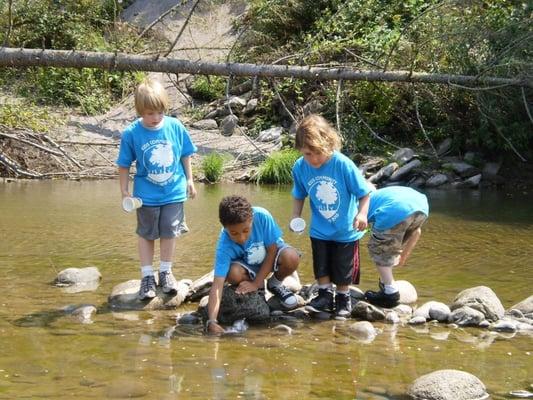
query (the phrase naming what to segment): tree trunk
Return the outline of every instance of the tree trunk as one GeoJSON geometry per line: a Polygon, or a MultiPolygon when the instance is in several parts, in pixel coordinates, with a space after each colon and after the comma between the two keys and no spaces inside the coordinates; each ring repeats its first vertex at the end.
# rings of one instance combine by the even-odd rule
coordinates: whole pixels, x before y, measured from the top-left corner
{"type": "Polygon", "coordinates": [[[109,70],[166,72],[175,74],[180,73],[231,76],[249,76],[291,78],[320,81],[332,80],[404,82],[480,86],[493,85],[533,87],[533,81],[524,78],[518,79],[495,77],[481,77],[462,75],[442,74],[402,71],[387,71],[357,70],[346,68],[329,68],[271,65],[260,65],[245,63],[230,63],[196,62],[185,60],[115,53],[57,50],[21,49],[2,47],[0,51],[0,67],[26,67],[31,66],[75,68],[96,68],[109,70]]]}

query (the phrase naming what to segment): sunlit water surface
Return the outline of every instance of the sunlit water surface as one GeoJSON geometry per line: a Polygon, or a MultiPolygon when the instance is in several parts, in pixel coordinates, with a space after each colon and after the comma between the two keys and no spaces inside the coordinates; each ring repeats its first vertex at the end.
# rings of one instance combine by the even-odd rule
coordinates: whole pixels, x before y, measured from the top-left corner
{"type": "MultiPolygon", "coordinates": [[[[306,322],[296,326],[291,336],[267,326],[253,327],[242,337],[203,337],[197,330],[180,328],[171,333],[176,314],[194,310],[195,304],[184,305],[174,311],[144,312],[111,312],[105,304],[114,284],[139,277],[135,234],[135,216],[121,211],[117,182],[48,182],[0,183],[0,277],[2,296],[0,303],[0,398],[91,399],[141,397],[153,399],[236,399],[399,399],[416,377],[436,370],[450,368],[471,372],[483,381],[494,398],[507,398],[512,390],[533,390],[533,339],[526,334],[498,335],[477,328],[455,329],[438,324],[415,328],[374,323],[382,331],[372,343],[363,344],[339,332],[351,321],[306,322]],[[99,288],[92,292],[70,293],[49,284],[62,268],[96,265],[104,276],[99,288]],[[91,324],[84,324],[60,311],[64,306],[90,304],[99,308],[91,324]]],[[[506,308],[532,295],[531,261],[533,257],[533,196],[525,193],[462,191],[430,191],[431,214],[408,267],[396,272],[396,278],[410,280],[418,289],[419,304],[432,299],[449,304],[462,289],[480,285],[492,287],[506,308]]],[[[309,238],[286,232],[291,209],[290,187],[260,187],[253,185],[226,184],[211,186],[198,185],[198,197],[186,204],[187,221],[192,231],[178,240],[174,270],[177,277],[196,279],[211,270],[215,243],[220,227],[216,217],[221,196],[236,193],[246,195],[253,204],[268,207],[285,231],[285,240],[303,251],[300,275],[304,284],[313,281],[309,238]]],[[[377,277],[362,240],[362,290],[375,288],[377,277]]]]}

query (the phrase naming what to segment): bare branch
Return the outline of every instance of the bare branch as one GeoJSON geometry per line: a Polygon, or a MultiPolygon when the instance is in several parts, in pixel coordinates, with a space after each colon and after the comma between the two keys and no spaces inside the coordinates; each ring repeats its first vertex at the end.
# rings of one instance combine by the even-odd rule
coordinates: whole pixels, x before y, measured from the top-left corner
{"type": "Polygon", "coordinates": [[[428,135],[422,123],[421,118],[419,112],[418,97],[416,91],[414,91],[414,98],[415,108],[417,120],[422,131],[427,141],[432,149],[436,159],[439,159],[438,153],[435,148],[428,135]]]}
{"type": "Polygon", "coordinates": [[[531,123],[533,123],[533,119],[527,100],[524,88],[521,88],[522,99],[524,104],[525,109],[531,123]]]}
{"type": "Polygon", "coordinates": [[[340,109],[341,101],[342,101],[341,94],[343,86],[343,82],[342,79],[339,79],[337,84],[336,99],[336,125],[337,131],[342,140],[344,140],[344,135],[342,134],[341,127],[340,109]]]}
{"type": "Polygon", "coordinates": [[[131,46],[131,48],[134,48],[135,46],[142,37],[158,23],[163,20],[166,16],[185,4],[191,0],[182,0],[181,2],[176,5],[173,6],[168,10],[162,14],[154,21],[145,28],[139,35],[131,46]]]}
{"type": "Polygon", "coordinates": [[[16,141],[30,145],[48,153],[59,156],[62,156],[62,153],[59,152],[48,148],[23,138],[1,132],[0,131],[0,136],[3,137],[16,141]]]}
{"type": "Polygon", "coordinates": [[[188,24],[200,0],[196,0],[191,9],[180,30],[177,35],[174,41],[168,50],[164,55],[163,53],[163,57],[167,57],[172,51],[188,24]]]}

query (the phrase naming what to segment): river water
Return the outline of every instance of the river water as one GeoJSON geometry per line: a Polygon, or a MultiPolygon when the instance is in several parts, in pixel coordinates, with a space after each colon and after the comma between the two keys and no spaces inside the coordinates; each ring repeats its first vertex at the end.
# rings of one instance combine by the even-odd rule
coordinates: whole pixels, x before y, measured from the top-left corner
{"type": "MultiPolygon", "coordinates": [[[[178,310],[151,312],[113,312],[106,307],[107,297],[116,284],[139,277],[134,216],[121,211],[117,181],[91,182],[0,182],[0,278],[2,294],[0,302],[0,398],[90,399],[135,397],[151,399],[399,399],[416,377],[436,370],[450,368],[468,371],[482,380],[494,399],[510,398],[510,391],[533,389],[533,342],[531,334],[504,335],[473,328],[461,329],[429,324],[423,327],[397,326],[375,323],[381,332],[372,343],[362,343],[341,333],[349,321],[304,322],[294,327],[292,336],[271,327],[252,327],[244,336],[216,338],[204,336],[194,329],[174,328],[176,315],[197,308],[195,304],[182,305],[178,310]],[[61,269],[90,266],[98,267],[104,279],[95,291],[71,293],[49,284],[61,269]],[[62,310],[68,305],[92,304],[99,309],[91,324],[82,324],[62,310]]],[[[431,299],[450,304],[457,293],[466,288],[483,285],[493,288],[506,309],[533,294],[531,272],[533,253],[533,198],[532,194],[482,191],[429,191],[431,213],[419,243],[407,267],[396,272],[397,279],[406,279],[416,286],[420,305],[431,299]]],[[[174,265],[175,277],[195,279],[210,271],[214,256],[214,245],[220,228],[217,218],[219,198],[234,193],[246,195],[253,204],[268,208],[284,228],[291,212],[290,188],[233,184],[199,185],[197,198],[186,204],[187,221],[192,231],[178,240],[174,265]]],[[[284,239],[304,252],[299,273],[303,284],[313,281],[309,238],[288,232],[284,239]]],[[[377,276],[362,240],[362,290],[375,289],[377,276]]]]}

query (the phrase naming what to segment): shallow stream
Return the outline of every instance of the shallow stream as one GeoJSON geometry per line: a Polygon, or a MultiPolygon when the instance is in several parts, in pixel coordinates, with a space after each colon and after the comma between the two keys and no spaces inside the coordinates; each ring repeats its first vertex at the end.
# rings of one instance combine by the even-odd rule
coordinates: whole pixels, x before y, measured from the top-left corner
{"type": "MultiPolygon", "coordinates": [[[[114,181],[92,182],[22,182],[0,183],[0,338],[0,399],[27,398],[64,398],[91,399],[135,397],[153,399],[399,399],[416,377],[436,370],[450,368],[468,371],[483,381],[494,399],[510,398],[510,391],[533,389],[533,336],[522,334],[497,334],[481,329],[465,329],[429,324],[420,328],[374,323],[382,331],[373,342],[364,344],[340,333],[348,321],[305,322],[294,327],[292,336],[271,327],[252,327],[244,336],[216,338],[202,336],[198,331],[174,326],[176,314],[195,309],[196,304],[182,305],[178,310],[151,312],[110,312],[105,303],[114,285],[139,276],[135,235],[135,217],[120,210],[118,183],[114,181]],[[70,293],[49,284],[59,271],[69,267],[82,267],[96,265],[104,277],[99,287],[93,292],[70,293]],[[67,305],[91,304],[99,308],[91,324],[82,324],[61,310],[67,305]]],[[[397,279],[406,279],[416,286],[420,305],[431,299],[450,304],[457,293],[472,286],[487,285],[495,291],[506,309],[533,294],[531,267],[533,256],[533,194],[488,191],[429,191],[431,214],[408,266],[396,273],[397,279]]],[[[187,203],[186,213],[191,232],[179,239],[174,265],[175,277],[196,279],[211,270],[215,242],[220,228],[217,218],[219,198],[235,192],[247,196],[253,204],[268,207],[285,231],[285,240],[304,252],[299,274],[304,284],[313,281],[309,238],[290,233],[286,227],[291,210],[290,187],[261,187],[253,185],[225,184],[210,186],[198,185],[198,198],[187,203]]],[[[374,289],[378,280],[363,239],[361,290],[374,289]]]]}

